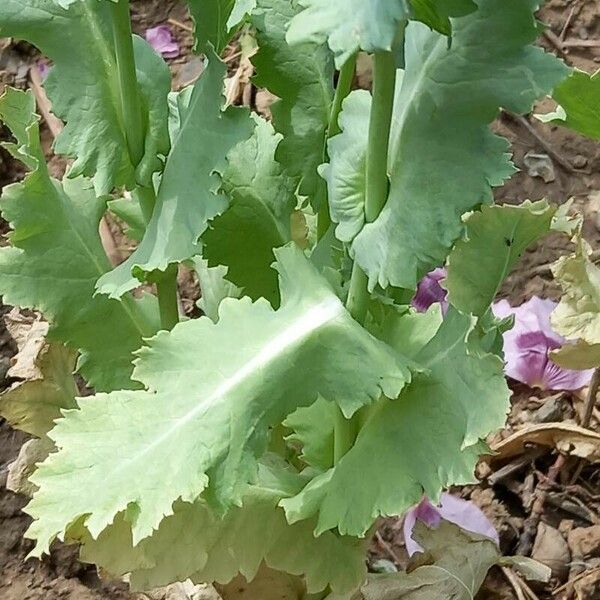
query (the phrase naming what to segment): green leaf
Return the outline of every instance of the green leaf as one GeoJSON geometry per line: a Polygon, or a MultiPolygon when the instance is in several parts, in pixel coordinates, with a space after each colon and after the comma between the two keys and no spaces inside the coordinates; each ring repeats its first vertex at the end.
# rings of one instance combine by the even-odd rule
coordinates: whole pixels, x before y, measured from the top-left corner
{"type": "MultiPolygon", "coordinates": [[[[499,562],[501,557],[497,545],[488,538],[462,530],[458,526],[443,520],[437,529],[429,529],[423,522],[417,522],[414,532],[414,537],[424,549],[424,555],[420,557],[417,567],[405,573],[370,575],[367,582],[358,593],[351,597],[351,600],[439,600],[443,599],[462,600],[472,600],[481,586],[490,568],[499,562]]],[[[327,600],[343,600],[333,593],[327,600]]]]}
{"type": "Polygon", "coordinates": [[[473,0],[410,0],[412,10],[411,17],[426,24],[431,28],[447,36],[452,35],[452,26],[450,17],[459,17],[466,16],[478,8],[473,0]]]}
{"type": "Polygon", "coordinates": [[[481,316],[488,310],[504,280],[516,265],[526,248],[549,232],[556,209],[543,201],[532,203],[527,201],[519,206],[483,206],[481,212],[472,213],[466,221],[466,230],[464,238],[458,241],[450,254],[448,264],[448,275],[443,286],[448,290],[449,301],[462,312],[481,316]]]}
{"type": "Polygon", "coordinates": [[[132,189],[137,181],[148,185],[152,173],[161,167],[157,154],[167,155],[169,146],[166,122],[167,114],[167,95],[170,89],[171,76],[168,67],[144,40],[134,37],[134,49],[138,68],[137,72],[143,107],[142,121],[147,124],[144,148],[138,150],[143,157],[139,164],[133,164],[127,149],[119,89],[118,74],[114,52],[109,8],[106,3],[90,0],[66,3],[68,10],[49,0],[4,0],[0,12],[0,36],[25,39],[54,61],[54,67],[46,79],[44,86],[52,103],[53,112],[67,124],[56,140],[55,152],[75,159],[69,171],[69,177],[93,176],[96,194],[100,196],[109,193],[114,187],[124,185],[132,189]]]}
{"type": "Polygon", "coordinates": [[[116,299],[139,285],[138,277],[143,279],[143,272],[165,271],[170,264],[181,262],[201,253],[201,247],[197,240],[207,228],[208,222],[227,208],[227,198],[217,191],[220,184],[218,173],[222,173],[226,163],[226,156],[235,145],[247,139],[252,133],[254,124],[247,110],[231,107],[223,110],[223,78],[227,68],[212,51],[208,51],[209,64],[192,91],[188,102],[180,102],[180,127],[168,158],[158,192],[156,206],[141,243],[130,258],[99,280],[97,290],[116,299]]]}
{"type": "Polygon", "coordinates": [[[317,172],[318,166],[324,162],[326,143],[326,135],[334,92],[333,85],[334,66],[332,56],[326,45],[309,43],[291,46],[285,40],[288,23],[300,10],[295,0],[258,0],[256,9],[252,15],[252,22],[256,29],[259,51],[252,59],[258,73],[254,80],[257,86],[266,88],[281,99],[271,106],[274,129],[285,137],[278,147],[276,157],[290,176],[298,180],[300,194],[309,198],[314,207],[318,208],[324,200],[324,186],[317,172]]]}
{"type": "Polygon", "coordinates": [[[319,172],[327,182],[329,203],[332,221],[338,224],[335,231],[336,237],[343,242],[350,242],[362,229],[365,223],[366,160],[368,141],[368,134],[372,99],[370,92],[358,90],[350,93],[343,103],[343,109],[339,118],[339,123],[342,133],[328,140],[329,163],[322,166],[319,172]]]}
{"type": "Polygon", "coordinates": [[[38,119],[34,113],[35,103],[32,94],[8,89],[0,99],[0,117],[13,132],[18,143],[6,145],[7,149],[31,169],[24,181],[4,188],[0,204],[2,215],[11,225],[10,240],[13,246],[0,249],[0,292],[5,303],[41,311],[51,324],[49,340],[60,341],[81,353],[77,368],[89,384],[99,390],[137,387],[131,380],[133,352],[141,346],[143,338],[153,335],[158,329],[158,307],[153,297],[145,296],[138,301],[128,296],[122,302],[93,295],[96,279],[111,268],[102,246],[98,231],[99,223],[105,209],[105,199],[96,198],[91,182],[83,178],[66,180],[61,184],[49,177],[40,145],[38,119]]]}
{"type": "Polygon", "coordinates": [[[124,222],[126,226],[125,231],[126,235],[132,240],[139,241],[143,238],[146,227],[146,223],[142,211],[140,204],[134,200],[129,198],[119,198],[107,202],[108,209],[116,216],[124,222]]]}
{"type": "Polygon", "coordinates": [[[240,298],[242,295],[242,290],[227,280],[227,267],[222,266],[212,267],[208,267],[208,261],[199,256],[193,258],[194,268],[197,274],[199,281],[201,293],[201,297],[196,304],[203,312],[208,317],[215,323],[218,321],[218,310],[221,303],[225,298],[240,298]]]}
{"type": "Polygon", "coordinates": [[[266,452],[269,427],[279,424],[298,407],[312,404],[318,395],[338,403],[347,418],[382,395],[395,399],[411,374],[398,355],[355,322],[321,276],[299,250],[292,246],[276,250],[282,304],[276,312],[263,298],[253,304],[249,298],[222,301],[216,326],[208,317],[179,324],[170,332],[161,332],[140,351],[133,378],[144,383],[148,391],[112,393],[78,401],[82,409],[68,412],[50,434],[59,449],[37,470],[33,482],[41,488],[27,509],[35,520],[28,535],[38,540],[36,554],[47,550],[49,543],[80,518],[94,538],[111,523],[115,515],[127,508],[135,544],[151,534],[178,498],[192,503],[204,489],[212,504],[222,509],[239,502],[245,484],[256,475],[256,459],[266,452]],[[51,509],[59,503],[61,511],[51,509]],[[74,485],[80,492],[71,494],[74,485]]]}
{"type": "Polygon", "coordinates": [[[236,146],[227,157],[228,164],[223,173],[222,190],[227,196],[231,205],[224,213],[213,220],[202,238],[204,246],[202,254],[208,261],[210,267],[223,265],[228,268],[227,278],[254,300],[264,296],[275,306],[279,304],[279,297],[276,272],[271,268],[274,258],[273,249],[282,246],[291,241],[291,215],[296,206],[295,183],[284,174],[280,164],[275,161],[275,152],[282,138],[281,134],[276,134],[271,124],[259,117],[255,117],[257,125],[253,136],[248,140],[236,146]]]}
{"type": "MultiPolygon", "coordinates": [[[[418,375],[396,400],[383,399],[372,409],[353,446],[334,468],[313,479],[299,495],[281,502],[291,523],[319,513],[316,535],[336,527],[342,535],[364,535],[378,515],[399,515],[421,499],[423,493],[435,501],[444,487],[473,482],[475,465],[485,446],[478,441],[503,425],[509,406],[509,392],[503,373],[503,362],[499,357],[482,352],[473,336],[474,320],[451,309],[434,337],[414,358],[428,371],[418,375]],[[362,473],[369,473],[369,485],[356,485],[356,476],[362,473]]],[[[397,336],[398,350],[403,351],[402,337],[397,336]]]]}
{"type": "Polygon", "coordinates": [[[7,420],[12,427],[38,437],[43,437],[54,426],[54,420],[61,416],[61,409],[75,408],[75,397],[78,393],[73,377],[76,358],[75,353],[60,344],[48,344],[45,339],[48,331],[48,322],[24,318],[11,313],[4,318],[7,330],[18,346],[18,352],[11,367],[8,371],[7,376],[17,381],[0,395],[0,415],[7,420]]]}
{"type": "Polygon", "coordinates": [[[228,23],[237,0],[187,0],[190,12],[194,21],[194,32],[196,39],[196,50],[200,51],[204,51],[209,43],[213,47],[217,54],[220,54],[228,44],[234,32],[228,23]]]}
{"type": "Polygon", "coordinates": [[[277,506],[281,498],[295,494],[303,485],[305,479],[283,465],[278,457],[270,456],[259,464],[257,482],[245,490],[241,507],[235,507],[223,518],[213,512],[204,500],[198,500],[192,504],[177,502],[174,507],[174,514],[166,518],[155,533],[133,548],[131,526],[121,517],[95,541],[83,533],[82,558],[100,565],[116,577],[130,572],[133,589],[149,589],[189,578],[196,582],[210,582],[227,583],[240,573],[250,582],[254,579],[262,562],[274,569],[304,576],[309,592],[320,592],[328,586],[339,592],[349,592],[361,585],[366,574],[363,541],[327,533],[316,539],[313,534],[314,523],[306,522],[289,526],[282,509],[277,506]]]}
{"type": "Polygon", "coordinates": [[[334,54],[337,68],[341,68],[353,54],[362,49],[367,52],[384,51],[391,51],[396,40],[400,23],[409,17],[405,0],[299,0],[298,4],[305,8],[292,19],[287,35],[287,42],[292,45],[304,43],[322,44],[327,42],[334,54]]]}
{"type": "Polygon", "coordinates": [[[556,111],[545,115],[535,115],[543,122],[561,125],[596,140],[600,139],[600,70],[592,75],[575,69],[568,78],[554,89],[553,97],[559,105],[556,111]]]}
{"type": "Polygon", "coordinates": [[[257,5],[257,0],[236,0],[235,4],[227,22],[227,28],[232,29],[243,21],[247,15],[250,15],[257,5]]]}
{"type": "Polygon", "coordinates": [[[301,447],[301,452],[300,456],[306,464],[325,470],[333,466],[334,462],[334,434],[336,418],[338,410],[334,403],[329,402],[320,397],[315,403],[310,406],[300,408],[286,418],[283,424],[293,431],[285,440],[293,446],[297,445],[301,447]]]}
{"type": "Polygon", "coordinates": [[[368,275],[371,290],[377,285],[414,289],[422,276],[445,261],[449,249],[462,232],[461,216],[479,205],[492,203],[492,186],[499,185],[515,171],[508,155],[508,143],[490,132],[488,126],[497,114],[500,106],[517,114],[530,110],[535,99],[549,92],[566,74],[567,68],[556,58],[531,45],[538,35],[538,26],[532,13],[539,3],[535,0],[477,0],[478,11],[453,21],[453,39],[450,49],[445,37],[419,23],[411,22],[406,31],[406,69],[397,94],[391,140],[390,167],[391,177],[389,200],[375,223],[367,224],[353,241],[352,252],[358,263],[368,275]],[[481,52],[481,42],[484,38],[494,52],[481,52]]]}
{"type": "Polygon", "coordinates": [[[554,264],[552,269],[554,276],[564,291],[559,305],[551,316],[552,325],[556,332],[577,343],[566,345],[561,349],[552,353],[552,360],[561,366],[574,369],[585,369],[600,366],[600,270],[590,259],[591,249],[580,233],[576,239],[577,249],[576,254],[566,257],[562,257],[554,264]]]}

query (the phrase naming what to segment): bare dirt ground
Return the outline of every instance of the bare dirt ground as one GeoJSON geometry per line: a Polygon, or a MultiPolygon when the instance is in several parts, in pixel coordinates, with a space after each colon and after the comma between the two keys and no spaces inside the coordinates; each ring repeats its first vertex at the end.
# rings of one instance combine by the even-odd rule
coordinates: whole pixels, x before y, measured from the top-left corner
{"type": "MultiPolygon", "coordinates": [[[[481,600],[504,600],[521,598],[594,600],[600,598],[600,469],[567,457],[556,474],[557,452],[531,448],[522,462],[480,467],[480,485],[454,490],[479,505],[499,528],[502,552],[513,555],[518,549],[550,563],[554,571],[551,584],[531,588],[531,594],[499,569],[492,570],[477,598],[481,600]]],[[[497,201],[511,203],[545,197],[560,204],[573,196],[575,207],[585,215],[585,235],[595,249],[600,249],[600,145],[560,129],[543,125],[533,119],[521,120],[502,114],[493,127],[511,141],[516,163],[520,170],[497,194],[497,201]],[[524,156],[531,152],[549,156],[552,182],[530,175],[524,156]]],[[[22,537],[29,519],[20,512],[25,500],[5,490],[6,468],[26,438],[0,422],[0,600],[134,600],[123,582],[102,582],[93,567],[80,564],[73,548],[58,547],[45,561],[24,560],[32,545],[22,537]]],[[[571,65],[592,73],[600,67],[600,0],[549,0],[538,16],[550,28],[539,42],[571,65]]],[[[563,236],[550,237],[528,251],[500,293],[515,306],[534,295],[555,298],[559,297],[548,266],[570,248],[563,236]]],[[[191,55],[192,40],[186,11],[177,0],[150,0],[134,3],[134,22],[137,32],[169,21],[182,49],[181,57],[171,61],[177,88],[193,80],[201,70],[201,62],[191,55]]],[[[580,422],[584,398],[570,394],[549,395],[514,384],[513,406],[506,428],[497,435],[502,439],[525,425],[546,420],[580,422]]],[[[38,59],[32,49],[22,44],[0,43],[0,85],[28,86],[28,67],[38,59]]],[[[368,562],[383,558],[404,569],[407,562],[399,519],[384,519],[372,547],[368,562]]],[[[5,376],[16,347],[0,322],[0,390],[10,385],[5,376]]],[[[0,187],[21,177],[21,168],[2,152],[0,156],[0,187]]],[[[193,310],[192,297],[198,293],[194,281],[189,277],[180,280],[184,306],[193,310]]],[[[260,101],[261,94],[240,86],[238,101],[260,101]]],[[[235,46],[227,52],[232,75],[238,68],[235,46]]],[[[126,252],[127,244],[113,223],[113,233],[120,248],[126,252]]],[[[600,433],[599,411],[595,412],[590,428],[600,433]]],[[[59,174],[65,165],[53,158],[53,170],[59,174]]],[[[49,149],[52,137],[44,128],[44,140],[49,149]]],[[[0,233],[6,233],[5,224],[0,224],[0,233]]]]}

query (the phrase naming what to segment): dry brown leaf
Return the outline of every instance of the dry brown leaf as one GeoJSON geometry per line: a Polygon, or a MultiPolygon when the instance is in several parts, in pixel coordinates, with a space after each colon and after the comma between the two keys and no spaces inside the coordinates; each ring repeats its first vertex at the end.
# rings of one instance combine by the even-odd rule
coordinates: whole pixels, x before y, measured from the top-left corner
{"type": "Polygon", "coordinates": [[[522,454],[532,445],[540,445],[554,448],[560,452],[586,459],[592,462],[600,462],[600,434],[570,423],[546,423],[527,426],[505,439],[492,445],[492,450],[495,454],[485,457],[486,462],[493,463],[503,461],[522,454]]]}

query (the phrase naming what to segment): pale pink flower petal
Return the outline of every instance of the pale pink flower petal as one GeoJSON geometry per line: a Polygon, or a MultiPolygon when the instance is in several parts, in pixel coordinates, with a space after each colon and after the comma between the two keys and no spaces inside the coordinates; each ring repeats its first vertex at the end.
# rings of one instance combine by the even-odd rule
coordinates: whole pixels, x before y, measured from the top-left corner
{"type": "Polygon", "coordinates": [[[498,533],[493,525],[481,510],[473,503],[459,498],[448,493],[442,493],[440,507],[434,505],[424,496],[420,503],[406,514],[404,522],[404,536],[406,548],[410,556],[419,551],[423,550],[417,542],[411,538],[417,519],[432,528],[438,527],[442,519],[454,523],[467,531],[485,536],[491,539],[499,546],[499,539],[498,533]]]}
{"type": "Polygon", "coordinates": [[[447,292],[440,284],[446,277],[448,272],[443,268],[438,268],[429,273],[419,282],[415,296],[412,301],[412,306],[419,312],[426,312],[433,303],[441,303],[443,315],[447,312],[448,307],[447,296],[447,292]]]}
{"type": "Polygon", "coordinates": [[[531,387],[536,387],[546,390],[576,390],[588,384],[592,374],[592,370],[578,371],[563,369],[552,362],[549,356],[550,352],[563,346],[568,341],[551,329],[550,316],[557,304],[551,300],[534,297],[519,307],[513,309],[505,299],[493,305],[493,311],[497,318],[504,318],[514,314],[515,326],[504,334],[505,371],[506,375],[531,387]]]}
{"type": "Polygon", "coordinates": [[[145,36],[148,43],[153,47],[155,51],[167,58],[175,58],[179,56],[180,52],[178,44],[173,38],[172,32],[169,27],[165,25],[162,25],[157,27],[151,28],[146,31],[145,36]]]}

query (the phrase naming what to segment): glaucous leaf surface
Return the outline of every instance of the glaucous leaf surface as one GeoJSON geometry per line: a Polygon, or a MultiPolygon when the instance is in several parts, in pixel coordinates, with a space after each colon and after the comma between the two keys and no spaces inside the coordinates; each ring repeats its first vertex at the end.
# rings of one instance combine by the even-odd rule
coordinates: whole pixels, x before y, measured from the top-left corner
{"type": "Polygon", "coordinates": [[[158,191],[155,209],[140,245],[126,261],[100,279],[97,288],[99,292],[117,298],[138,286],[145,273],[156,270],[165,271],[170,264],[186,260],[201,253],[199,238],[206,229],[208,222],[227,208],[227,198],[218,191],[220,183],[218,173],[222,173],[226,165],[226,156],[233,147],[251,136],[254,124],[247,110],[233,107],[223,110],[223,83],[226,67],[213,52],[209,51],[207,67],[189,95],[179,106],[182,112],[158,191]]]}
{"type": "Polygon", "coordinates": [[[213,220],[202,237],[203,247],[202,254],[211,267],[222,265],[228,268],[227,278],[254,300],[264,296],[276,307],[279,303],[279,296],[276,271],[270,267],[274,260],[273,249],[282,246],[291,241],[291,217],[296,205],[295,182],[285,174],[281,166],[275,159],[276,150],[283,136],[276,134],[270,123],[256,115],[256,128],[251,138],[233,148],[227,157],[227,165],[222,174],[222,190],[229,200],[229,208],[213,220]]]}
{"type": "MultiPolygon", "coordinates": [[[[479,440],[503,425],[508,410],[510,393],[504,378],[502,360],[497,356],[483,352],[473,334],[475,324],[473,319],[450,309],[437,333],[413,358],[426,371],[417,375],[396,400],[383,399],[373,407],[353,446],[333,468],[314,478],[297,497],[281,501],[289,521],[294,522],[318,514],[317,534],[336,527],[344,535],[364,535],[378,515],[400,515],[421,499],[423,493],[436,500],[444,487],[472,482],[475,464],[485,447],[479,440]],[[369,486],[356,485],[356,473],[369,473],[369,486]],[[436,443],[430,443],[433,434],[436,443]]],[[[401,351],[405,348],[401,322],[392,339],[386,340],[401,351]]],[[[421,318],[424,327],[430,332],[429,319],[426,312],[421,318]]]]}
{"type": "Polygon", "coordinates": [[[569,340],[577,343],[567,345],[553,353],[552,358],[556,363],[564,367],[574,369],[587,369],[600,366],[600,270],[592,261],[590,257],[591,250],[588,244],[580,235],[577,240],[577,252],[570,256],[560,258],[552,269],[555,278],[563,289],[563,297],[551,317],[552,325],[556,331],[569,340]]]}
{"type": "Polygon", "coordinates": [[[328,140],[329,163],[325,164],[318,170],[327,183],[329,204],[332,221],[337,224],[335,234],[340,241],[349,242],[362,230],[365,222],[366,164],[370,115],[372,101],[371,94],[364,90],[357,90],[350,93],[343,103],[343,108],[339,118],[339,123],[342,133],[328,140]]]}
{"type": "Polygon", "coordinates": [[[27,40],[53,61],[55,65],[43,84],[52,103],[52,111],[67,124],[56,140],[55,147],[56,152],[75,159],[69,171],[69,177],[86,176],[93,177],[96,194],[100,196],[108,193],[116,186],[124,185],[132,189],[136,181],[148,185],[153,172],[162,168],[157,154],[167,155],[169,144],[166,122],[167,100],[171,79],[169,68],[143,39],[133,36],[139,89],[143,98],[142,121],[147,124],[144,147],[138,150],[142,160],[135,165],[127,149],[119,89],[118,74],[113,47],[113,36],[110,24],[110,3],[91,0],[58,3],[50,0],[3,0],[0,12],[0,36],[27,40]]]}
{"type": "Polygon", "coordinates": [[[352,242],[352,254],[369,277],[370,288],[392,286],[413,289],[421,277],[444,262],[450,248],[462,231],[461,216],[478,205],[492,203],[492,186],[498,186],[515,171],[508,154],[508,143],[490,132],[488,126],[497,114],[499,107],[518,113],[529,111],[535,99],[549,92],[568,72],[562,62],[532,45],[540,31],[533,14],[539,3],[535,0],[477,0],[478,10],[467,16],[453,20],[453,38],[450,48],[446,37],[430,30],[423,24],[411,22],[406,31],[406,69],[398,88],[391,139],[390,167],[391,177],[389,198],[379,218],[374,222],[366,225],[352,242]],[[482,39],[487,41],[493,52],[482,49],[482,39]]]}
{"type": "Polygon", "coordinates": [[[447,276],[443,286],[448,290],[449,302],[464,313],[481,316],[489,309],[502,283],[516,265],[525,249],[550,231],[556,207],[551,207],[544,200],[533,203],[526,201],[522,205],[484,206],[480,211],[467,216],[464,238],[457,242],[449,256],[447,276]]]}
{"type": "Polygon", "coordinates": [[[459,17],[467,15],[477,9],[477,6],[473,0],[410,0],[411,12],[411,18],[426,24],[431,28],[449,37],[452,33],[452,28],[451,17],[459,17]]]}
{"type": "Polygon", "coordinates": [[[198,301],[197,305],[209,319],[216,323],[219,318],[219,307],[222,301],[226,298],[240,298],[243,294],[241,290],[227,279],[227,267],[222,266],[208,267],[208,261],[200,256],[193,257],[194,268],[196,272],[199,282],[201,297],[198,301]]]}
{"type": "Polygon", "coordinates": [[[550,123],[567,127],[593,139],[600,139],[600,114],[598,107],[600,100],[600,70],[592,75],[575,69],[568,78],[555,88],[553,97],[559,105],[556,111],[543,115],[535,115],[543,122],[550,123]]]}
{"type": "Polygon", "coordinates": [[[336,64],[339,69],[354,54],[360,49],[367,52],[382,51],[390,51],[396,39],[400,23],[409,17],[407,2],[403,0],[299,0],[298,4],[305,8],[292,19],[287,35],[287,41],[292,45],[303,43],[321,44],[327,42],[335,56],[336,64]]]}
{"type": "Polygon", "coordinates": [[[153,335],[158,329],[158,307],[155,299],[145,295],[139,301],[128,296],[119,301],[93,294],[97,279],[112,268],[102,247],[98,231],[99,223],[106,208],[106,198],[96,198],[91,182],[82,177],[60,183],[49,176],[40,144],[38,119],[34,112],[35,102],[32,94],[8,89],[0,99],[0,118],[11,130],[17,141],[5,144],[5,148],[31,170],[23,181],[4,188],[0,202],[2,215],[10,224],[12,230],[9,236],[11,246],[0,249],[0,291],[5,303],[39,310],[51,324],[49,340],[60,341],[79,353],[78,370],[90,385],[99,390],[140,387],[130,379],[133,368],[133,352],[142,346],[143,338],[153,335]]]}
{"type": "Polygon", "coordinates": [[[259,52],[251,59],[257,71],[254,81],[257,86],[266,88],[280,99],[271,106],[274,129],[285,136],[277,148],[276,157],[290,176],[297,180],[300,194],[308,197],[316,209],[325,201],[325,188],[316,170],[324,162],[326,146],[326,135],[334,92],[333,85],[334,68],[332,55],[325,44],[308,43],[290,46],[285,39],[288,23],[300,10],[296,0],[258,0],[257,6],[252,15],[252,22],[256,30],[259,52]]]}
{"type": "Polygon", "coordinates": [[[104,530],[118,513],[127,509],[135,544],[151,534],[178,499],[193,503],[204,489],[211,504],[223,510],[239,502],[246,484],[256,476],[257,460],[266,451],[270,426],[278,425],[298,407],[313,404],[319,395],[339,405],[347,418],[382,395],[395,399],[411,376],[406,364],[395,351],[373,337],[352,319],[329,286],[299,249],[292,246],[276,250],[282,304],[276,312],[266,300],[226,299],[220,305],[217,325],[207,317],[178,324],[171,333],[161,332],[140,351],[133,377],[147,387],[146,391],[134,392],[120,391],[79,400],[80,410],[69,411],[50,434],[59,449],[37,470],[33,482],[41,488],[26,510],[35,519],[28,535],[37,540],[35,555],[47,550],[50,542],[78,520],[94,537],[104,530]],[[71,494],[75,484],[80,493],[71,494]]]}
{"type": "Polygon", "coordinates": [[[83,560],[98,564],[115,576],[131,573],[130,580],[134,589],[150,589],[190,578],[199,583],[208,581],[226,584],[240,573],[249,581],[253,580],[263,562],[271,568],[304,577],[309,592],[320,592],[328,586],[340,593],[354,590],[363,582],[366,572],[364,560],[365,542],[354,538],[342,537],[330,532],[316,538],[313,534],[314,522],[307,521],[293,525],[287,523],[284,512],[278,505],[280,499],[298,493],[306,478],[297,474],[278,457],[268,454],[259,464],[257,480],[244,491],[241,507],[234,507],[223,517],[214,512],[206,502],[200,499],[193,503],[175,502],[173,514],[164,519],[155,533],[137,546],[132,545],[131,527],[122,515],[94,541],[85,531],[80,541],[84,542],[81,553],[83,560]]]}

